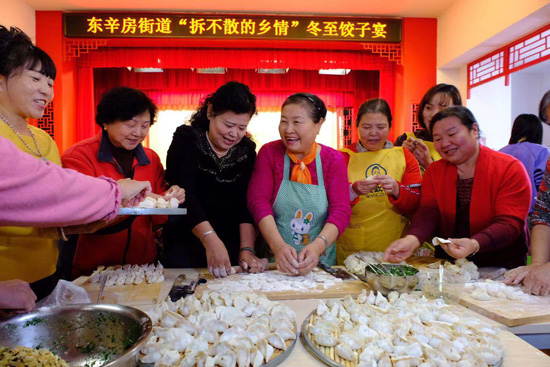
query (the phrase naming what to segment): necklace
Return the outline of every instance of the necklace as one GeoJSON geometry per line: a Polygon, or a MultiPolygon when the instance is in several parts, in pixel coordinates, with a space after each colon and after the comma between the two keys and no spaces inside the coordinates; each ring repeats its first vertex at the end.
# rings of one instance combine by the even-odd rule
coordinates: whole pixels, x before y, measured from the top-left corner
{"type": "Polygon", "coordinates": [[[34,134],[31,129],[27,126],[27,128],[34,142],[37,151],[36,151],[29,146],[20,134],[0,112],[0,119],[2,119],[14,132],[27,148],[30,151],[35,155],[41,158],[46,162],[46,158],[44,157],[38,144],[34,134]]]}
{"type": "Polygon", "coordinates": [[[217,155],[221,157],[222,156],[226,155],[229,149],[224,151],[225,152],[220,152],[215,149],[208,136],[208,132],[205,132],[207,140],[211,148],[217,155]]]}

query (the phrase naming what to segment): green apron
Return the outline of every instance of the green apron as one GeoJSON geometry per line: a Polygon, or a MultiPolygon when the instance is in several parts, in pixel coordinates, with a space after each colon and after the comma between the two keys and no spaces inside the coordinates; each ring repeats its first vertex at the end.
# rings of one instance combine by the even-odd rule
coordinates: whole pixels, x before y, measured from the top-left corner
{"type": "MultiPolygon", "coordinates": [[[[285,153],[283,180],[278,191],[273,207],[274,218],[279,232],[285,242],[295,248],[298,253],[309,243],[311,243],[320,233],[325,224],[328,214],[328,201],[324,182],[322,166],[320,156],[320,148],[318,148],[315,160],[318,180],[318,185],[312,185],[299,183],[290,181],[290,158],[285,153]]],[[[334,265],[336,260],[336,245],[334,243],[329,246],[325,254],[319,258],[329,265],[334,265]]]]}

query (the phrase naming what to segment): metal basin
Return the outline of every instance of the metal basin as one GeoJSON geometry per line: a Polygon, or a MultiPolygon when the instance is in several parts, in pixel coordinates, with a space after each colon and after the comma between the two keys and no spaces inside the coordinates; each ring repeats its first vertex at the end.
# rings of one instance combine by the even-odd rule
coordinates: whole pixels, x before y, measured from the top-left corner
{"type": "Polygon", "coordinates": [[[383,264],[384,272],[378,274],[372,271],[376,269],[367,267],[365,270],[365,276],[361,279],[367,282],[370,288],[374,290],[379,291],[386,296],[392,291],[396,291],[400,293],[409,293],[415,289],[419,281],[417,275],[402,276],[392,275],[385,275],[386,270],[392,271],[394,269],[411,268],[418,272],[416,268],[406,265],[388,264],[383,264]]]}
{"type": "Polygon", "coordinates": [[[0,321],[0,347],[9,347],[13,348],[19,345],[36,348],[47,348],[68,362],[70,366],[94,367],[135,366],[140,346],[148,337],[152,329],[151,319],[142,311],[126,306],[118,305],[94,304],[92,305],[74,305],[59,307],[44,307],[27,314],[17,315],[0,321]]]}

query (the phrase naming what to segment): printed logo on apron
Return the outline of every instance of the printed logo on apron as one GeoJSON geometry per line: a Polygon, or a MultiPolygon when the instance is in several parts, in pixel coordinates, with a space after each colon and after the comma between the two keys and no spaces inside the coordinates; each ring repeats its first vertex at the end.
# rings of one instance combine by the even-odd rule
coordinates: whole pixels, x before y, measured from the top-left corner
{"type": "MultiPolygon", "coordinates": [[[[370,177],[378,175],[387,175],[387,171],[384,167],[377,163],[368,166],[366,170],[365,175],[367,179],[370,177]]],[[[388,195],[387,194],[382,188],[379,184],[372,192],[366,195],[367,198],[379,197],[383,197],[388,195]]]]}
{"type": "Polygon", "coordinates": [[[302,209],[298,209],[295,214],[294,218],[290,220],[290,225],[292,237],[293,241],[296,246],[300,245],[305,247],[310,241],[310,237],[309,232],[312,224],[313,216],[312,212],[307,213],[304,217],[302,209]]]}

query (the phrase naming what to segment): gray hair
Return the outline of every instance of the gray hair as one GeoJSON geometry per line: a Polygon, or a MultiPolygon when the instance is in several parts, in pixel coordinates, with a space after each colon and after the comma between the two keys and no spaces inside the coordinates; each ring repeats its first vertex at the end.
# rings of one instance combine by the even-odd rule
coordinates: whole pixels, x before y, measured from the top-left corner
{"type": "Polygon", "coordinates": [[[550,121],[548,120],[548,116],[546,116],[546,111],[547,109],[550,105],[550,90],[544,94],[544,95],[541,100],[539,108],[539,118],[544,122],[550,125],[550,121]]]}

